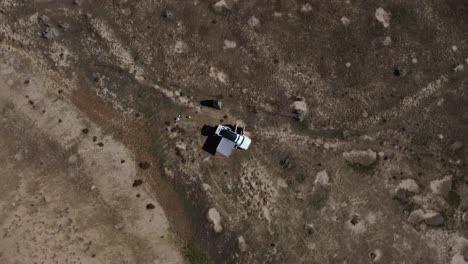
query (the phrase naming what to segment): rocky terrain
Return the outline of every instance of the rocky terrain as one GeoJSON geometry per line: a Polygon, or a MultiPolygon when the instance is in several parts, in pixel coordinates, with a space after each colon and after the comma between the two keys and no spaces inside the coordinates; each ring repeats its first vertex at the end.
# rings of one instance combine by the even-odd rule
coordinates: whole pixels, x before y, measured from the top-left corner
{"type": "Polygon", "coordinates": [[[119,0],[0,0],[0,263],[400,263],[468,263],[468,68],[468,3],[462,0],[422,1],[303,0],[253,1],[223,0],[211,1],[119,0]],[[243,125],[253,142],[249,151],[236,150],[230,158],[210,154],[202,149],[206,139],[201,128],[220,124],[243,125]],[[221,111],[200,105],[200,101],[215,99],[224,102],[221,111]]]}

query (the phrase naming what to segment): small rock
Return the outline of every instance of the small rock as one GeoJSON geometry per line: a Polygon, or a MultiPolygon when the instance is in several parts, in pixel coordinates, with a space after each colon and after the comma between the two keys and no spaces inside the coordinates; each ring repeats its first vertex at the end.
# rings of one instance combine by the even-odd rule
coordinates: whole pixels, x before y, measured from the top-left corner
{"type": "Polygon", "coordinates": [[[245,252],[247,249],[247,244],[244,238],[242,237],[244,236],[239,236],[238,238],[238,242],[239,248],[241,252],[245,252]]]}
{"type": "Polygon", "coordinates": [[[391,13],[384,10],[384,9],[380,7],[376,9],[375,14],[376,19],[383,24],[384,28],[386,28],[390,26],[391,13]]]}
{"type": "Polygon", "coordinates": [[[220,13],[224,11],[225,10],[229,9],[228,2],[227,4],[226,0],[221,0],[217,1],[217,2],[213,4],[213,8],[215,12],[220,13]]]}
{"type": "Polygon", "coordinates": [[[437,102],[437,106],[439,106],[439,107],[443,105],[445,101],[445,99],[444,98],[440,98],[437,102]]]}
{"type": "Polygon", "coordinates": [[[344,26],[348,26],[351,22],[347,17],[343,16],[341,19],[341,21],[344,26]]]}
{"type": "Polygon", "coordinates": [[[431,191],[435,194],[437,194],[447,198],[452,188],[453,176],[451,175],[447,175],[449,176],[445,176],[443,179],[431,181],[430,186],[431,191]]]}
{"type": "Polygon", "coordinates": [[[422,209],[419,209],[412,211],[407,219],[409,223],[413,224],[417,224],[421,223],[424,219],[424,211],[422,209]]]}
{"type": "Polygon", "coordinates": [[[461,141],[458,141],[454,142],[452,145],[451,143],[450,150],[454,152],[462,149],[463,147],[463,143],[461,141]]]}
{"type": "Polygon", "coordinates": [[[94,82],[99,82],[101,79],[101,74],[96,72],[93,72],[91,75],[92,78],[94,82]]]}
{"type": "Polygon", "coordinates": [[[177,149],[182,150],[184,150],[185,151],[187,147],[185,143],[181,141],[179,141],[175,143],[177,149]]]}
{"type": "Polygon", "coordinates": [[[122,230],[124,228],[124,224],[123,223],[119,223],[115,225],[114,228],[118,230],[122,230]]]}
{"type": "Polygon", "coordinates": [[[237,43],[234,41],[228,40],[224,40],[224,49],[232,49],[237,47],[237,43]]]}
{"type": "Polygon", "coordinates": [[[169,10],[164,10],[161,15],[164,18],[170,19],[174,19],[175,17],[175,16],[174,12],[173,12],[169,10]]]}
{"type": "Polygon", "coordinates": [[[462,220],[467,223],[468,223],[468,211],[465,211],[462,215],[462,220]]]}
{"type": "Polygon", "coordinates": [[[419,193],[420,190],[418,184],[414,181],[416,180],[410,179],[406,179],[401,181],[397,188],[402,189],[409,192],[414,193],[419,193]]]}
{"type": "Polygon", "coordinates": [[[213,224],[213,228],[216,233],[222,232],[223,228],[221,224],[221,216],[218,211],[214,208],[210,208],[208,211],[207,216],[208,221],[213,224]]]}
{"type": "Polygon", "coordinates": [[[96,188],[95,184],[94,186],[93,184],[91,187],[91,190],[95,190],[96,188]]]}
{"type": "Polygon", "coordinates": [[[82,2],[82,0],[74,0],[73,3],[74,4],[78,6],[80,6],[82,2]]]}
{"type": "Polygon", "coordinates": [[[326,171],[327,170],[323,170],[323,171],[318,172],[315,179],[314,184],[328,185],[329,183],[329,177],[326,171]]]}
{"type": "Polygon", "coordinates": [[[312,11],[313,9],[311,5],[312,4],[307,3],[303,5],[302,5],[300,9],[300,11],[304,13],[308,13],[312,11]]]}
{"type": "Polygon", "coordinates": [[[146,205],[146,209],[148,210],[152,210],[155,209],[155,205],[151,203],[150,203],[146,205]]]}
{"type": "Polygon", "coordinates": [[[392,42],[393,42],[391,37],[389,36],[387,36],[383,41],[383,45],[386,46],[388,46],[392,44],[392,42]]]}
{"type": "Polygon", "coordinates": [[[248,25],[251,27],[255,27],[259,26],[260,22],[259,19],[254,16],[250,17],[248,21],[248,25]]]}
{"type": "Polygon", "coordinates": [[[461,64],[457,65],[457,66],[453,68],[454,72],[459,72],[464,71],[464,65],[462,64],[461,64]]]}
{"type": "Polygon", "coordinates": [[[443,224],[444,223],[444,219],[442,215],[440,213],[431,211],[432,212],[428,212],[423,215],[424,221],[427,225],[434,226],[439,226],[443,224]]]}
{"type": "Polygon", "coordinates": [[[302,98],[298,98],[291,106],[293,111],[296,115],[297,120],[302,121],[303,121],[308,112],[308,109],[306,101],[302,98]]]}
{"type": "Polygon", "coordinates": [[[375,163],[377,159],[377,153],[375,152],[370,149],[366,150],[353,150],[349,152],[345,152],[343,153],[343,157],[346,161],[352,165],[359,165],[367,167],[375,163]]]}
{"type": "Polygon", "coordinates": [[[174,47],[174,52],[178,53],[179,54],[186,53],[188,50],[188,45],[184,42],[180,40],[178,41],[177,41],[174,47]]]}
{"type": "Polygon", "coordinates": [[[202,189],[205,191],[209,191],[211,188],[212,187],[208,184],[204,183],[202,185],[202,189]]]}

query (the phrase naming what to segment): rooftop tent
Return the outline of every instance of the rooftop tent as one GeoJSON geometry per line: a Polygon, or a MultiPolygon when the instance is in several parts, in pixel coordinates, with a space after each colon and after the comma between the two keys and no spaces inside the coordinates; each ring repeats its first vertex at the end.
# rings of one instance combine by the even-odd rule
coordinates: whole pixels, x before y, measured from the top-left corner
{"type": "Polygon", "coordinates": [[[203,106],[209,107],[220,110],[222,109],[222,102],[219,100],[205,100],[200,102],[200,104],[203,106]]]}

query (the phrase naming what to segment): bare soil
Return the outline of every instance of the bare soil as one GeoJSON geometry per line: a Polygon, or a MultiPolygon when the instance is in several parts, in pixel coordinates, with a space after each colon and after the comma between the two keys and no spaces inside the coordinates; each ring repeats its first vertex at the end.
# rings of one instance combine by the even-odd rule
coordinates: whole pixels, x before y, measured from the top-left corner
{"type": "Polygon", "coordinates": [[[0,0],[0,245],[0,263],[452,263],[468,263],[468,239],[468,132],[468,4],[464,0],[425,1],[252,1],[222,0],[216,1],[40,0],[34,1],[0,0]],[[243,125],[253,142],[249,151],[236,150],[230,159],[203,151],[206,138],[201,128],[219,124],[243,125]],[[202,100],[221,99],[224,108],[218,110],[199,105],[202,100]],[[440,188],[433,187],[449,177],[450,183],[440,188]]]}

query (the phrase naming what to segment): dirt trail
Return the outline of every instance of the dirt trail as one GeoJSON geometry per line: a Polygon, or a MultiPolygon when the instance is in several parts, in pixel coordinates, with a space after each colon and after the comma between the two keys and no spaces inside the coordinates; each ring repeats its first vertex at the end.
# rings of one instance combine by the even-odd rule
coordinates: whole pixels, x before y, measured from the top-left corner
{"type": "MultiPolygon", "coordinates": [[[[0,241],[3,246],[3,263],[12,263],[16,260],[38,258],[44,261],[52,260],[62,263],[74,260],[89,263],[108,263],[112,259],[111,263],[182,263],[183,259],[169,229],[169,223],[163,211],[151,193],[143,189],[135,190],[132,186],[139,169],[132,153],[124,145],[102,131],[100,127],[88,119],[64,97],[63,93],[73,89],[72,84],[59,81],[41,69],[40,59],[29,56],[11,46],[1,45],[0,97],[2,110],[11,114],[3,117],[4,128],[1,134],[13,138],[8,147],[3,149],[4,163],[10,162],[15,154],[27,153],[38,144],[47,146],[46,142],[56,146],[57,151],[51,151],[47,148],[37,147],[33,156],[27,162],[18,157],[14,162],[14,168],[1,174],[16,173],[23,176],[10,179],[6,203],[2,204],[2,215],[0,223],[3,231],[10,235],[4,236],[0,241]],[[68,252],[56,253],[42,243],[31,243],[21,235],[28,234],[27,238],[35,240],[47,240],[53,231],[58,235],[54,243],[68,247],[68,252]],[[66,212],[64,216],[70,228],[63,231],[60,225],[48,224],[56,216],[47,211],[62,206],[66,212]],[[43,156],[74,168],[72,170],[62,165],[63,171],[57,170],[50,172],[45,168],[38,171],[43,156]],[[44,197],[38,214],[29,212],[28,195],[39,198],[44,197]],[[67,177],[80,181],[79,186],[71,186],[62,180],[67,177]],[[35,185],[37,190],[31,191],[25,190],[35,185]],[[21,127],[20,123],[25,123],[26,128],[21,127]],[[60,185],[54,186],[58,180],[60,185]],[[98,198],[92,200],[88,196],[98,198]]],[[[2,170],[9,167],[5,165],[2,170]]]]}

